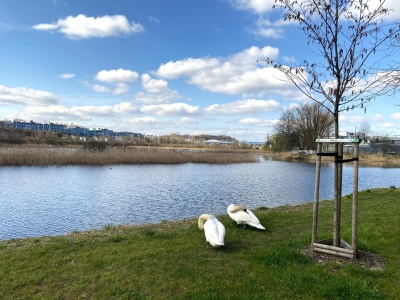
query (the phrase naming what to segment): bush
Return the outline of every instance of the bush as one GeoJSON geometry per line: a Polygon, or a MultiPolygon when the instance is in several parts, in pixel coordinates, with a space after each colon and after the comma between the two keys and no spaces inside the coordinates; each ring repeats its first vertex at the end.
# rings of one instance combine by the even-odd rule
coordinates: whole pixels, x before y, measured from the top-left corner
{"type": "Polygon", "coordinates": [[[108,145],[107,142],[101,141],[92,140],[85,142],[83,145],[83,149],[93,152],[102,152],[106,150],[108,145]]]}

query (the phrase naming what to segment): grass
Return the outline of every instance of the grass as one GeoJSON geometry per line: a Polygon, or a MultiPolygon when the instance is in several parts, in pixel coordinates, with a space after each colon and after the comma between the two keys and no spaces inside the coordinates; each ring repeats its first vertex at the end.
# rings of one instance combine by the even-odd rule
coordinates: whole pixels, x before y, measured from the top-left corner
{"type": "MultiPolygon", "coordinates": [[[[386,189],[367,190],[359,193],[359,212],[358,245],[360,249],[375,253],[386,260],[385,270],[375,270],[349,263],[334,263],[322,264],[314,261],[300,250],[311,242],[312,203],[293,207],[287,206],[271,209],[264,207],[254,211],[267,230],[261,231],[255,229],[237,230],[236,225],[226,214],[217,217],[226,226],[225,248],[206,248],[204,233],[197,228],[197,219],[138,226],[115,226],[108,224],[101,230],[74,232],[63,236],[17,239],[0,242],[0,281],[1,299],[398,299],[398,287],[400,283],[400,247],[399,243],[400,229],[400,190],[393,187],[386,189]]],[[[330,238],[332,233],[333,201],[321,201],[320,206],[318,239],[330,238]]],[[[350,215],[344,212],[351,211],[351,197],[347,196],[343,199],[342,236],[345,240],[350,240],[350,215]]]]}
{"type": "Polygon", "coordinates": [[[173,149],[153,147],[130,147],[126,148],[120,147],[110,147],[103,151],[92,151],[79,148],[59,147],[37,146],[0,147],[0,166],[41,166],[56,165],[60,166],[65,165],[96,165],[119,164],[175,164],[192,162],[193,163],[222,164],[253,162],[258,162],[257,156],[248,151],[228,151],[224,150],[216,151],[192,150],[184,149],[173,149]]]}

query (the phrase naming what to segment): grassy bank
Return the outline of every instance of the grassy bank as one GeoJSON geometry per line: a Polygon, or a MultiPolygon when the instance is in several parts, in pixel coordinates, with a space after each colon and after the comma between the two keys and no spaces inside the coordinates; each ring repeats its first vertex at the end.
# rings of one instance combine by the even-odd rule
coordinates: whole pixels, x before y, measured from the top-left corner
{"type": "Polygon", "coordinates": [[[208,150],[175,149],[154,147],[129,147],[125,148],[119,147],[112,147],[108,148],[103,151],[92,151],[78,147],[66,147],[32,146],[21,145],[17,147],[0,147],[0,166],[29,166],[68,165],[96,165],[119,164],[175,164],[192,162],[193,163],[224,164],[233,163],[255,162],[259,159],[249,151],[227,151],[222,149],[218,151],[208,150]]]}
{"type": "MultiPolygon", "coordinates": [[[[197,219],[141,226],[105,226],[102,230],[83,232],[74,232],[69,235],[4,241],[0,242],[0,281],[1,299],[398,299],[398,287],[400,283],[400,190],[395,188],[362,191],[359,195],[359,213],[358,244],[360,249],[380,256],[386,262],[383,268],[370,268],[356,264],[357,260],[321,262],[315,261],[302,250],[311,240],[312,204],[290,207],[253,210],[267,230],[263,231],[252,229],[236,230],[236,224],[225,214],[218,217],[226,228],[225,247],[217,249],[205,247],[204,233],[197,228],[197,219]]],[[[319,239],[331,238],[333,201],[323,201],[320,206],[319,239]]],[[[350,240],[351,231],[350,224],[351,199],[348,195],[343,201],[342,236],[345,240],[350,240]]]]}
{"type": "MultiPolygon", "coordinates": [[[[371,154],[361,153],[359,156],[359,164],[364,166],[385,167],[400,167],[400,154],[371,154]]],[[[315,163],[316,159],[316,155],[296,155],[289,152],[276,152],[271,154],[275,159],[279,160],[294,161],[303,161],[315,163]]],[[[321,158],[323,162],[333,162],[335,158],[325,156],[321,158]]],[[[352,154],[344,153],[344,159],[348,159],[353,157],[352,154]]]]}

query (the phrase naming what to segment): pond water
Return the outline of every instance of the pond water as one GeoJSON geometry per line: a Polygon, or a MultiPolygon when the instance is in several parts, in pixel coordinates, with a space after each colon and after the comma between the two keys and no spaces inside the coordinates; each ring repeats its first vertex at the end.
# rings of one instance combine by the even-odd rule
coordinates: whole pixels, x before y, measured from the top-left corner
{"type": "MultiPolygon", "coordinates": [[[[270,208],[285,205],[296,205],[314,200],[315,164],[311,163],[288,162],[262,159],[259,163],[251,163],[220,165],[200,164],[162,165],[120,165],[98,166],[30,167],[0,167],[0,240],[6,239],[64,234],[74,230],[98,229],[107,225],[157,223],[167,220],[197,218],[201,213],[225,214],[227,206],[232,203],[244,205],[250,209],[265,206],[270,208]]],[[[400,168],[359,167],[359,190],[380,187],[399,186],[400,168]]],[[[321,171],[320,199],[333,199],[333,164],[324,164],[321,171]]],[[[353,167],[351,162],[343,167],[343,195],[352,193],[353,167]]]]}

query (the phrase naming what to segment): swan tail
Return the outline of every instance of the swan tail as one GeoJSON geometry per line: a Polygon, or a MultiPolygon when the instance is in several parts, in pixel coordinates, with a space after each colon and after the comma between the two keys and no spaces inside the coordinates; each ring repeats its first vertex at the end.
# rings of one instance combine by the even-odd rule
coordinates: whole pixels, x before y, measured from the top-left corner
{"type": "Polygon", "coordinates": [[[255,227],[262,230],[265,230],[265,227],[260,224],[253,223],[249,223],[247,224],[253,227],[255,227]]]}

